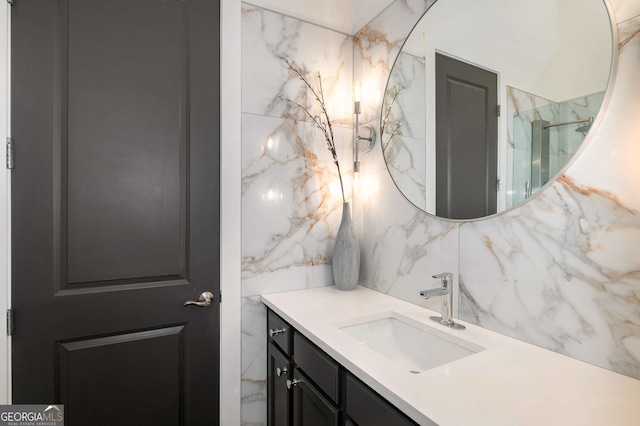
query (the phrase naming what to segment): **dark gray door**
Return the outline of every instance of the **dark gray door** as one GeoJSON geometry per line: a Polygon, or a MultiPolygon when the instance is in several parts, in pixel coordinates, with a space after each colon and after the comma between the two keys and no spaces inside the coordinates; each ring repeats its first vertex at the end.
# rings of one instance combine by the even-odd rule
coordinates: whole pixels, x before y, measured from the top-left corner
{"type": "Polygon", "coordinates": [[[13,403],[65,403],[68,425],[197,425],[218,423],[219,365],[219,2],[215,0],[20,0],[12,9],[12,132],[17,152],[12,180],[12,302],[15,313],[13,360],[13,403]],[[208,290],[216,296],[208,307],[182,306],[187,299],[195,299],[208,290]]]}
{"type": "Polygon", "coordinates": [[[495,213],[497,206],[497,74],[440,54],[436,55],[436,216],[457,219],[464,219],[481,217],[495,213]]]}

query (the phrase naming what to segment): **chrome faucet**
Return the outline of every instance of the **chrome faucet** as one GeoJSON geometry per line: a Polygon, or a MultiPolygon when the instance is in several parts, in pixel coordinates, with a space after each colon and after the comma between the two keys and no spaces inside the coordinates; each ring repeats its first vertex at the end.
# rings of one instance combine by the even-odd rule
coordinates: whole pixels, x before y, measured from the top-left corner
{"type": "Polygon", "coordinates": [[[441,287],[422,291],[420,292],[420,296],[426,299],[437,296],[441,296],[442,307],[441,316],[431,316],[430,319],[444,325],[448,326],[452,328],[461,330],[466,328],[464,326],[456,323],[452,320],[453,284],[453,275],[448,272],[434,275],[433,278],[441,279],[441,287]]]}

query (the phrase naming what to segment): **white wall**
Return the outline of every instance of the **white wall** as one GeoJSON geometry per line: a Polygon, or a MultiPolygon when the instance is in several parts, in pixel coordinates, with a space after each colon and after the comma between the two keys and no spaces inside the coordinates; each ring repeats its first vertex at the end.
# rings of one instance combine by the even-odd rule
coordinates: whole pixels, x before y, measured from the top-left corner
{"type": "Polygon", "coordinates": [[[534,2],[526,0],[449,0],[436,2],[416,27],[403,48],[419,56],[425,55],[430,62],[436,50],[500,73],[503,83],[556,102],[563,101],[602,91],[608,81],[611,50],[610,23],[604,4],[599,0],[538,0],[534,2]]]}

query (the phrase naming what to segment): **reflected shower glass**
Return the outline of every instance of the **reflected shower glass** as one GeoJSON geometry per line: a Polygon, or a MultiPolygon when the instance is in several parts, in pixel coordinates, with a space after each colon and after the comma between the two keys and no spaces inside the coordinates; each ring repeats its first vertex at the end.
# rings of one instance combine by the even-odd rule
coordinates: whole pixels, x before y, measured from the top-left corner
{"type": "Polygon", "coordinates": [[[537,191],[559,172],[580,148],[603,101],[605,93],[601,91],[581,97],[561,102],[555,102],[513,87],[508,87],[509,97],[512,101],[508,106],[508,137],[513,143],[513,148],[511,173],[507,175],[506,185],[507,193],[507,208],[517,205],[537,191]]]}

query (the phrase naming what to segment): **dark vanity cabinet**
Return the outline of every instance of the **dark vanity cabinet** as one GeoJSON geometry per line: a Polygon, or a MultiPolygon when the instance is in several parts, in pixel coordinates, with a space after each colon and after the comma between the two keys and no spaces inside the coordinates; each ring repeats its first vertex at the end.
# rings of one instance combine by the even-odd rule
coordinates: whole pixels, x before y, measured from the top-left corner
{"type": "Polygon", "coordinates": [[[293,366],[291,360],[292,337],[293,331],[290,326],[279,317],[269,310],[268,312],[267,361],[267,383],[268,405],[267,413],[269,425],[276,425],[289,426],[291,422],[292,395],[290,391],[291,383],[293,376],[293,366]]]}
{"type": "Polygon", "coordinates": [[[339,365],[273,312],[268,311],[268,362],[267,366],[268,394],[268,424],[275,426],[301,426],[305,425],[330,426],[341,425],[341,411],[338,398],[341,371],[339,365]]]}
{"type": "Polygon", "coordinates": [[[292,369],[290,360],[270,341],[267,349],[268,357],[267,372],[268,396],[269,394],[268,414],[268,424],[273,425],[290,425],[291,400],[291,395],[286,383],[292,379],[292,369]]]}
{"type": "Polygon", "coordinates": [[[365,426],[403,426],[416,424],[339,364],[327,354],[273,312],[268,310],[268,345],[268,424],[272,426],[327,426],[342,425],[365,426]]]}

